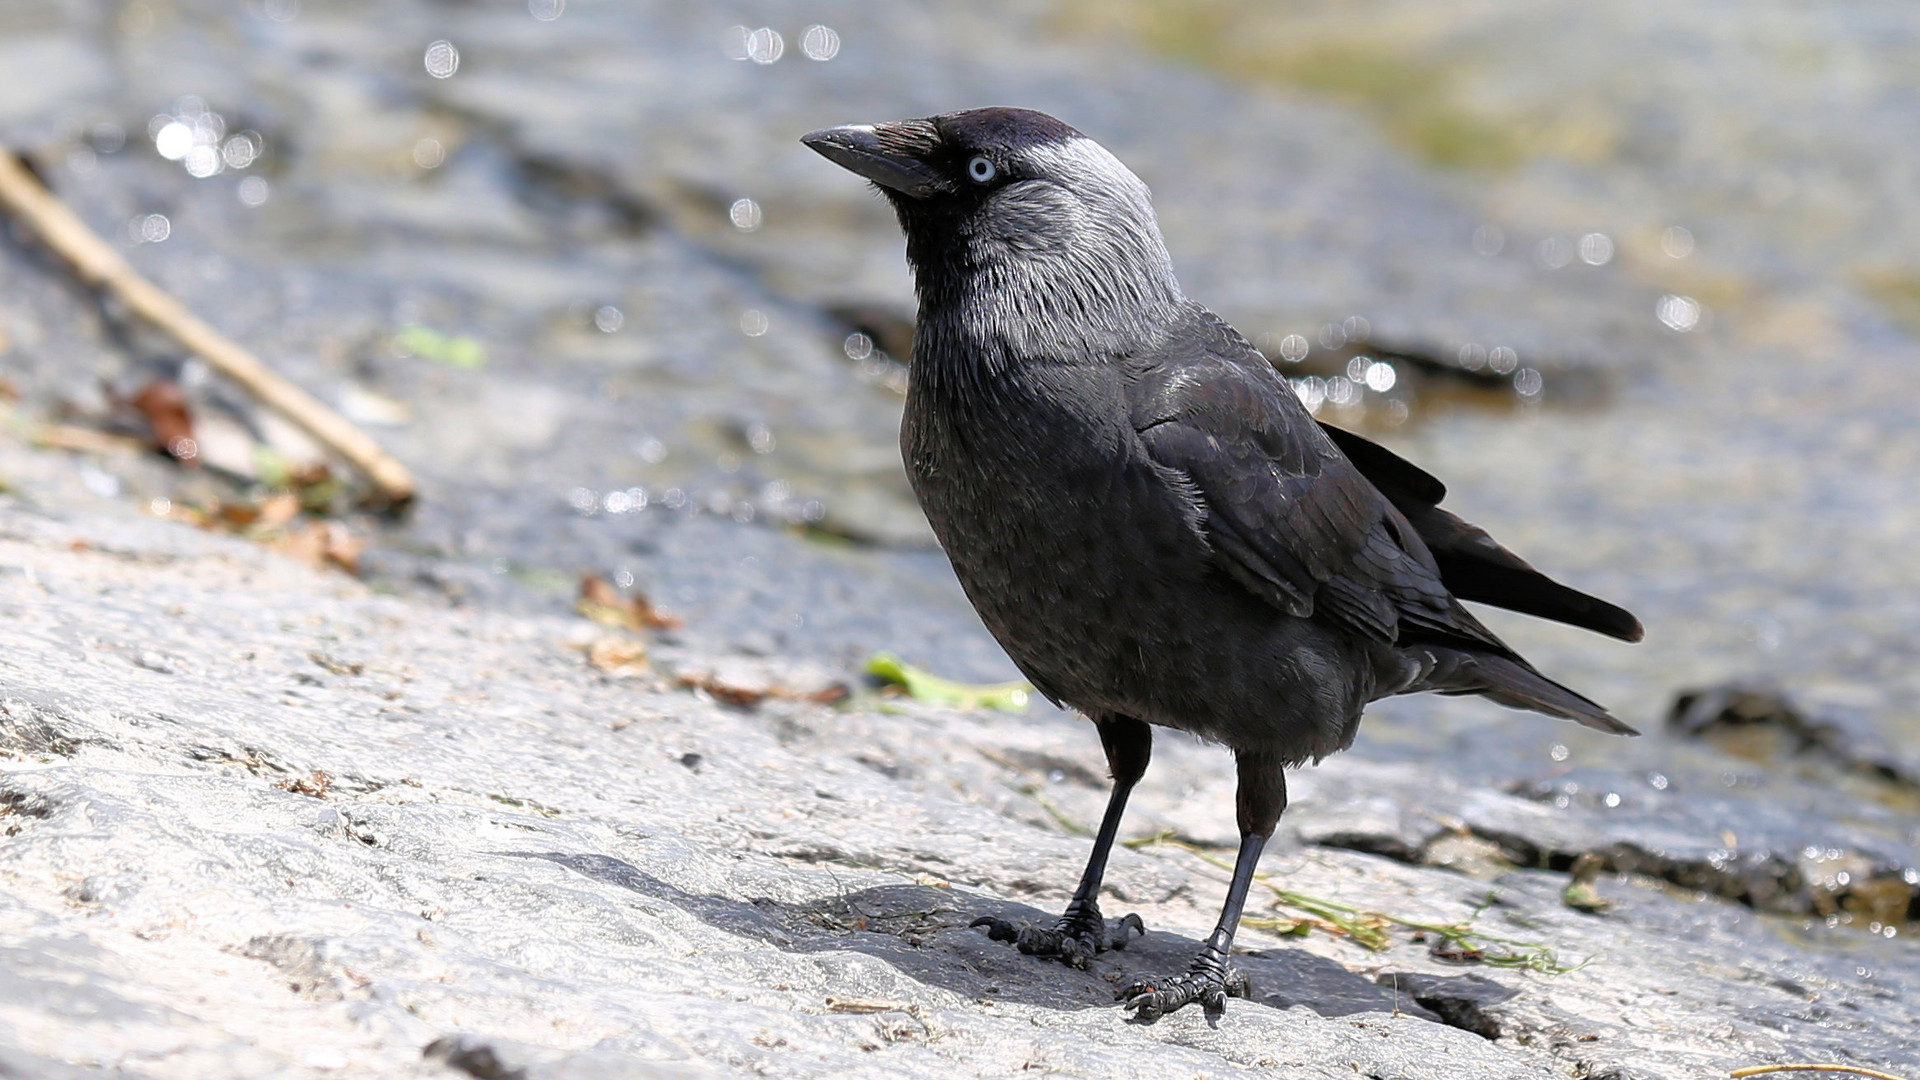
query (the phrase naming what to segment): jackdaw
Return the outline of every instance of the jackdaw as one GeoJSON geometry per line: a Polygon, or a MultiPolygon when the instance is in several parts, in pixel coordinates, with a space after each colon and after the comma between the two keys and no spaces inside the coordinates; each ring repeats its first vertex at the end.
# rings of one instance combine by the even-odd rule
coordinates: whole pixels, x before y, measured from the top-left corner
{"type": "Polygon", "coordinates": [[[1125,801],[1149,762],[1152,724],[1222,743],[1236,755],[1241,844],[1220,920],[1185,973],[1133,982],[1117,996],[1148,1020],[1197,1001],[1211,1014],[1248,987],[1227,959],[1257,861],[1286,804],[1285,769],[1350,746],[1367,702],[1403,693],[1475,694],[1617,734],[1636,733],[1597,704],[1542,675],[1461,606],[1471,599],[1638,641],[1642,628],[1629,612],[1551,581],[1478,529],[1438,506],[1446,490],[1437,479],[1368,439],[1316,422],[1281,375],[1238,332],[1180,290],[1143,183],[1106,150],[1068,125],[1039,111],[996,107],[891,123],[830,127],[803,136],[805,145],[879,186],[901,222],[920,304],[901,442],[911,484],[972,605],[1018,667],[1049,700],[1079,709],[1096,725],[1115,783],[1086,869],[1065,914],[1051,927],[1015,927],[1003,919],[980,920],[992,937],[1077,965],[1141,929],[1134,916],[1109,929],[1096,901],[1125,801]]]}

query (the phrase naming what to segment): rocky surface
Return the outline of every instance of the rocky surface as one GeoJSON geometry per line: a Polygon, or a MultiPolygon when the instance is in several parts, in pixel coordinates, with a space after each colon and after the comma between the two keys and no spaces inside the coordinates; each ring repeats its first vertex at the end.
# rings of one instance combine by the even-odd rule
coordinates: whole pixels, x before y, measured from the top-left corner
{"type": "MultiPolygon", "coordinates": [[[[1153,1025],[1127,1024],[1109,1000],[1116,981],[1180,963],[1209,923],[1225,874],[1185,843],[1218,843],[1231,826],[1225,763],[1214,749],[1165,738],[1126,835],[1178,839],[1116,852],[1109,903],[1141,912],[1153,933],[1083,972],[1029,959],[965,927],[979,913],[1012,909],[1036,919],[1065,899],[1086,842],[1063,824],[1087,820],[1100,801],[1095,741],[1060,717],[955,712],[863,696],[836,707],[773,699],[742,709],[651,674],[622,678],[595,670],[583,652],[605,629],[579,619],[503,615],[382,595],[226,537],[112,514],[39,510],[13,501],[0,531],[0,638],[5,971],[0,1036],[17,1074],[57,1075],[52,1063],[128,1076],[431,1075],[574,1077],[630,1075],[991,1076],[1036,1069],[1100,1076],[1224,1075],[1485,1077],[1599,1074],[1693,1076],[1789,1056],[1885,1065],[1916,1061],[1913,939],[1804,929],[1639,873],[1600,880],[1611,910],[1589,915],[1562,904],[1563,876],[1482,854],[1483,878],[1425,864],[1444,836],[1566,850],[1608,842],[1609,815],[1593,805],[1554,809],[1352,755],[1302,773],[1290,830],[1267,861],[1270,884],[1423,924],[1458,924],[1552,950],[1563,972],[1444,965],[1396,924],[1378,954],[1323,933],[1277,939],[1251,927],[1241,942],[1256,991],[1213,1026],[1191,1010],[1153,1025]],[[1387,858],[1353,851],[1386,835],[1422,845],[1387,858]],[[1378,804],[1433,825],[1376,822],[1378,804]]],[[[659,671],[729,662],[663,647],[659,671]]],[[[1251,905],[1256,917],[1299,916],[1276,892],[1251,905]]]]}
{"type": "Polygon", "coordinates": [[[1914,167],[1913,34],[1876,4],[1478,5],[1437,21],[1422,4],[1223,4],[1220,25],[1153,22],[1157,4],[659,4],[106,0],[0,7],[0,137],[155,280],[390,444],[423,479],[422,505],[398,523],[350,515],[362,582],[166,519],[259,497],[263,457],[311,454],[286,428],[83,292],[17,229],[0,233],[0,707],[0,1074],[154,1076],[1013,1075],[1710,1076],[1760,1061],[1831,1059],[1915,1073],[1920,875],[1917,554],[1912,223],[1899,213],[1914,167]],[[1213,1028],[1196,1014],[1131,1026],[1107,1002],[1128,974],[1180,962],[1217,910],[1231,834],[1231,775],[1218,751],[1163,737],[1116,854],[1108,914],[1138,909],[1155,933],[1085,973],[1028,961],[964,928],[979,911],[1063,904],[1104,797],[1096,740],[1071,717],[947,711],[872,694],[854,672],[878,648],[956,678],[1010,678],[907,501],[893,443],[910,306],[896,231],[880,202],[793,142],[810,127],[993,102],[1049,108],[1103,140],[1151,182],[1185,285],[1266,345],[1302,333],[1316,375],[1348,326],[1439,361],[1320,415],[1371,430],[1449,482],[1449,503],[1551,572],[1636,610],[1650,637],[1635,649],[1496,613],[1488,621],[1531,657],[1648,733],[1620,741],[1468,701],[1381,702],[1353,751],[1301,773],[1242,942],[1257,992],[1213,1028]],[[47,427],[142,434],[117,401],[159,376],[185,389],[206,454],[195,470],[111,441],[52,450],[47,427]],[[641,588],[686,625],[641,639],[569,614],[582,573],[641,588]],[[1488,138],[1503,162],[1447,165],[1423,122],[1488,138]],[[165,139],[244,136],[234,157],[163,157],[165,139]],[[1500,344],[1544,380],[1535,395],[1483,365],[1500,344]],[[462,58],[444,80],[425,67],[436,38],[462,58]]]}

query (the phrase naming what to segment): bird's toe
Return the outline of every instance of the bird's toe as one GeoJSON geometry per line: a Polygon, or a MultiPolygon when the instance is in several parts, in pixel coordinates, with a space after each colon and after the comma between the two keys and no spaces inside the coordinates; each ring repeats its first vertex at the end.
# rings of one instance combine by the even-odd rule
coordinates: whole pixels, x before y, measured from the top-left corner
{"type": "Polygon", "coordinates": [[[1236,968],[1223,965],[1203,954],[1185,974],[1164,978],[1138,978],[1116,992],[1115,999],[1138,1020],[1152,1021],[1197,1001],[1209,1016],[1223,1013],[1228,997],[1249,997],[1251,992],[1251,981],[1236,968]]]}
{"type": "Polygon", "coordinates": [[[1023,954],[1055,959],[1078,969],[1086,969],[1092,958],[1110,949],[1121,949],[1134,937],[1145,936],[1144,924],[1137,914],[1130,914],[1109,925],[1095,906],[1085,905],[1070,910],[1051,927],[1017,925],[1003,918],[992,916],[981,917],[969,925],[973,928],[986,928],[989,939],[1011,943],[1023,954]]]}

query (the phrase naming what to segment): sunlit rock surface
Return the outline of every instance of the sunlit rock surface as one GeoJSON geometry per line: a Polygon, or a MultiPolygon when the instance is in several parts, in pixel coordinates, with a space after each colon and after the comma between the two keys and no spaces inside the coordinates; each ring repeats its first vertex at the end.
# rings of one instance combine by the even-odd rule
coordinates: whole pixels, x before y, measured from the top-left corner
{"type": "MultiPolygon", "coordinates": [[[[1307,1076],[1533,1077],[1615,1067],[1693,1076],[1790,1055],[1880,1064],[1914,1060],[1912,939],[1810,931],[1644,877],[1599,879],[1611,911],[1585,915],[1562,904],[1563,875],[1502,865],[1480,876],[1357,852],[1313,833],[1335,816],[1367,836],[1444,832],[1575,850],[1611,840],[1605,812],[1584,805],[1563,811],[1350,754],[1304,776],[1293,826],[1267,862],[1271,885],[1437,927],[1473,920],[1486,948],[1573,971],[1447,966],[1396,924],[1379,954],[1333,938],[1242,937],[1256,993],[1212,1028],[1194,1011],[1149,1026],[1125,1023],[1110,994],[1129,974],[1181,964],[1210,923],[1225,874],[1180,844],[1219,840],[1231,815],[1218,751],[1165,739],[1126,833],[1177,840],[1116,851],[1108,904],[1143,914],[1152,935],[1080,972],[1027,958],[965,927],[976,916],[1013,905],[1037,920],[1064,900],[1087,841],[1062,825],[1092,820],[1101,799],[1093,740],[1063,738],[1063,720],[858,702],[837,708],[770,699],[754,710],[593,670],[580,651],[601,630],[580,619],[511,616],[379,595],[338,575],[321,576],[243,542],[119,515],[37,511],[11,502],[0,535],[0,722],[9,758],[0,785],[6,875],[0,901],[0,1045],[22,1075],[58,1075],[48,1061],[131,1076],[492,1075],[587,1075],[998,1076],[1038,1068],[1120,1077],[1272,1070],[1307,1076]],[[1403,806],[1400,823],[1375,821],[1369,798],[1403,806]]],[[[1249,909],[1255,918],[1298,917],[1262,885],[1249,909]]],[[[1685,845],[1688,822],[1673,820],[1637,843],[1685,845]]]]}

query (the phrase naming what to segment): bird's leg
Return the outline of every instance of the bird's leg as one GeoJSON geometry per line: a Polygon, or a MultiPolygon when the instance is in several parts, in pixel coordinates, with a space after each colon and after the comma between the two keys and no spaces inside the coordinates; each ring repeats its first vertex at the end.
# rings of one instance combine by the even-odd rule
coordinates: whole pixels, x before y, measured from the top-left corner
{"type": "Polygon", "coordinates": [[[1130,934],[1144,935],[1144,926],[1137,915],[1129,914],[1108,927],[1097,902],[1107,862],[1129,794],[1146,769],[1151,755],[1151,729],[1146,723],[1130,717],[1108,717],[1095,720],[1115,783],[1083,876],[1064,914],[1050,927],[1016,926],[1005,919],[989,916],[976,920],[971,926],[987,928],[990,939],[1013,942],[1022,953],[1057,958],[1073,967],[1084,969],[1092,956],[1111,948],[1124,948],[1130,934]]]}
{"type": "Polygon", "coordinates": [[[1227,996],[1247,996],[1251,989],[1247,978],[1229,964],[1228,957],[1259,858],[1286,805],[1285,777],[1281,761],[1267,755],[1242,753],[1237,756],[1238,773],[1237,816],[1242,839],[1228,892],[1218,923],[1185,973],[1168,978],[1136,980],[1115,995],[1138,1019],[1151,1020],[1197,1001],[1209,1015],[1223,1012],[1227,996]]]}

